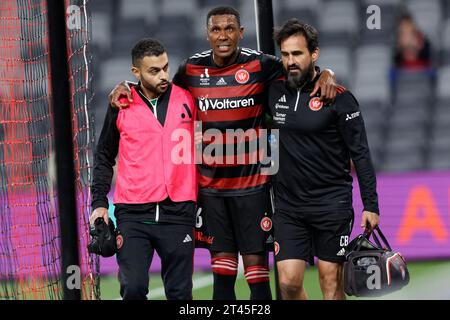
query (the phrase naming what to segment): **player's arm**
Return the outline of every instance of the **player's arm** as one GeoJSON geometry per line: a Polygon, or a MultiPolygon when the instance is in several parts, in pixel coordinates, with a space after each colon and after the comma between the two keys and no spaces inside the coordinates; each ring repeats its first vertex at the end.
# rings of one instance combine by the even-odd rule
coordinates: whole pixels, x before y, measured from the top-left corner
{"type": "Polygon", "coordinates": [[[119,140],[120,136],[116,123],[118,113],[118,109],[110,108],[108,106],[107,112],[95,153],[94,158],[93,179],[91,187],[92,201],[91,203],[93,212],[90,218],[91,225],[93,225],[95,220],[99,217],[103,217],[106,223],[108,223],[108,201],[107,194],[109,193],[112,179],[114,173],[113,168],[115,164],[115,160],[118,153],[119,140]]]}
{"type": "Polygon", "coordinates": [[[365,228],[368,224],[373,230],[379,223],[379,216],[378,197],[376,189],[376,177],[369,149],[364,123],[357,100],[354,97],[349,91],[345,91],[336,98],[336,106],[338,117],[338,127],[349,150],[351,158],[354,164],[359,183],[362,201],[364,206],[364,210],[361,223],[361,227],[365,228]]]}
{"type": "Polygon", "coordinates": [[[122,81],[114,87],[112,91],[109,93],[108,97],[110,104],[110,106],[114,108],[121,109],[128,108],[129,104],[133,102],[131,91],[131,86],[137,85],[138,84],[133,82],[127,81],[122,81]]]}
{"type": "Polygon", "coordinates": [[[187,59],[180,64],[176,73],[173,78],[172,83],[186,90],[188,90],[188,85],[186,79],[186,67],[187,59]]]}
{"type": "Polygon", "coordinates": [[[332,70],[327,68],[321,71],[319,78],[316,82],[314,87],[309,97],[313,97],[316,93],[320,91],[320,100],[327,104],[334,102],[336,95],[337,84],[336,80],[336,76],[332,70]]]}

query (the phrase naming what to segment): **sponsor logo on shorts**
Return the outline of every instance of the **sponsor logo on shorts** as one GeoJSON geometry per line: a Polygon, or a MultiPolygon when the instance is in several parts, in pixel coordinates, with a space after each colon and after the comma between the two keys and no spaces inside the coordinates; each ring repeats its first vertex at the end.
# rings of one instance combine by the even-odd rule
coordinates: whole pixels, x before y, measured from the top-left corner
{"type": "Polygon", "coordinates": [[[335,255],[340,256],[344,256],[346,251],[345,252],[345,248],[343,248],[335,255]]]}
{"type": "Polygon", "coordinates": [[[235,75],[235,79],[238,83],[243,84],[247,83],[250,77],[249,73],[245,69],[241,69],[237,71],[235,75]]]}
{"type": "Polygon", "coordinates": [[[323,104],[323,102],[317,97],[313,97],[309,102],[309,108],[314,111],[318,111],[322,108],[323,104]]]}
{"type": "Polygon", "coordinates": [[[264,217],[261,221],[260,225],[261,225],[262,230],[268,232],[266,231],[270,231],[272,228],[272,220],[268,217],[264,217]]]}
{"type": "Polygon", "coordinates": [[[207,244],[210,245],[213,243],[215,237],[211,236],[204,235],[202,231],[195,231],[195,240],[198,242],[202,242],[207,244]]]}
{"type": "Polygon", "coordinates": [[[123,245],[123,237],[122,235],[118,235],[116,238],[116,243],[118,251],[119,250],[119,248],[120,250],[123,245]]]}
{"type": "Polygon", "coordinates": [[[274,251],[275,255],[278,255],[280,248],[279,244],[276,240],[274,243],[274,251]]]}

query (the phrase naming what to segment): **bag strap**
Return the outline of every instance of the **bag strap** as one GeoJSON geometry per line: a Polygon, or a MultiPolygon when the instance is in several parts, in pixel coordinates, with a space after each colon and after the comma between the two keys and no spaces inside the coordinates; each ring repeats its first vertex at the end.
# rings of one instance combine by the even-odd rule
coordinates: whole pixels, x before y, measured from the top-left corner
{"type": "Polygon", "coordinates": [[[362,245],[363,240],[365,239],[370,240],[370,238],[371,234],[376,244],[379,248],[379,249],[383,249],[385,248],[390,251],[392,251],[392,250],[386,238],[382,232],[379,226],[377,226],[372,232],[370,229],[366,228],[363,234],[361,234],[357,242],[356,247],[356,251],[359,251],[362,245]],[[377,231],[378,235],[379,236],[376,235],[375,230],[377,231]]]}
{"type": "Polygon", "coordinates": [[[359,251],[362,245],[363,240],[365,239],[369,240],[370,235],[370,231],[366,229],[363,234],[361,234],[358,240],[356,246],[356,250],[354,251],[359,251]]]}
{"type": "MultiPolygon", "coordinates": [[[[387,250],[392,251],[391,247],[388,242],[386,238],[382,232],[379,226],[378,225],[375,229],[378,233],[378,234],[385,245],[386,249],[389,249],[387,250]]],[[[380,242],[376,236],[374,232],[373,234],[374,238],[377,243],[381,248],[382,246],[380,242]]]]}

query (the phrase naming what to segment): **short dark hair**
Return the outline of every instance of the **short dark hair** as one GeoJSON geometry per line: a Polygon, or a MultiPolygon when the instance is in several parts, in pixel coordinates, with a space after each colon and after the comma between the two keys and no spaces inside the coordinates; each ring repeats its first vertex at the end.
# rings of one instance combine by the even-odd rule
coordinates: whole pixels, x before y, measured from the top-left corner
{"type": "Polygon", "coordinates": [[[220,6],[212,9],[208,12],[206,21],[206,25],[208,25],[210,17],[212,16],[221,15],[234,15],[236,18],[239,26],[241,25],[240,22],[240,15],[238,11],[234,8],[230,6],[220,6]]]}
{"type": "Polygon", "coordinates": [[[161,42],[155,39],[149,38],[144,38],[137,42],[133,48],[131,53],[132,57],[132,62],[133,66],[137,66],[140,60],[147,56],[159,56],[165,52],[166,52],[165,48],[161,42]]]}
{"type": "Polygon", "coordinates": [[[309,52],[311,53],[317,49],[319,45],[318,40],[318,33],[316,29],[312,26],[308,24],[302,22],[297,19],[293,18],[294,19],[290,19],[280,27],[275,30],[274,35],[274,39],[277,44],[281,49],[281,43],[288,38],[294,35],[300,34],[304,36],[306,40],[309,52]]]}

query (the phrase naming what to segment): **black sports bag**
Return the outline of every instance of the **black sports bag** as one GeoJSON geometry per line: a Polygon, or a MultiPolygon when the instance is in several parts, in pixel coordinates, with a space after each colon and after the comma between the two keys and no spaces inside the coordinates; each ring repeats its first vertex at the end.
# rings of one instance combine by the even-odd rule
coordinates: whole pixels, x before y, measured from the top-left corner
{"type": "Polygon", "coordinates": [[[392,250],[387,240],[381,231],[377,226],[372,233],[366,231],[351,241],[347,247],[346,261],[344,264],[344,289],[346,294],[362,297],[368,297],[381,296],[399,290],[408,284],[410,279],[409,274],[405,260],[400,253],[392,250]],[[376,231],[383,242],[384,247],[374,232],[376,231]],[[371,233],[375,242],[375,244],[369,240],[371,233]]]}

